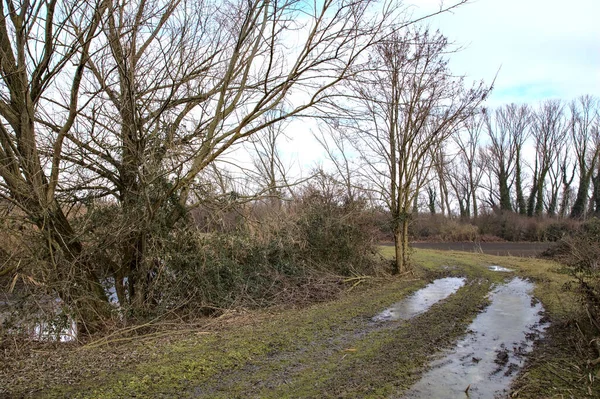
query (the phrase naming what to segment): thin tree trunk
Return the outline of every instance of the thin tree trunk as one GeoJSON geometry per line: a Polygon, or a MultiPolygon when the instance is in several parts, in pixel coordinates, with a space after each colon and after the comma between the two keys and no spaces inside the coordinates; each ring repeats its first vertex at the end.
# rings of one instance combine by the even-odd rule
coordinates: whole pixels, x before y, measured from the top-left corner
{"type": "Polygon", "coordinates": [[[585,215],[586,210],[586,206],[592,175],[591,171],[585,171],[581,170],[582,176],[580,181],[576,198],[571,211],[570,217],[574,219],[581,218],[585,215]]]}
{"type": "Polygon", "coordinates": [[[404,267],[403,260],[403,239],[401,231],[397,226],[394,235],[395,258],[392,270],[392,274],[398,274],[403,271],[404,267]]]}
{"type": "Polygon", "coordinates": [[[395,255],[395,260],[392,271],[393,274],[405,273],[408,269],[409,261],[409,219],[407,214],[402,219],[397,222],[394,233],[395,255]]]}
{"type": "Polygon", "coordinates": [[[527,215],[527,206],[524,194],[523,193],[522,183],[521,168],[520,151],[518,151],[516,158],[516,172],[515,170],[516,178],[515,182],[516,186],[516,193],[517,199],[518,213],[522,215],[527,215]]]}
{"type": "Polygon", "coordinates": [[[409,262],[409,221],[406,217],[403,221],[403,230],[402,253],[402,266],[400,269],[400,273],[404,273],[408,270],[409,262]]]}

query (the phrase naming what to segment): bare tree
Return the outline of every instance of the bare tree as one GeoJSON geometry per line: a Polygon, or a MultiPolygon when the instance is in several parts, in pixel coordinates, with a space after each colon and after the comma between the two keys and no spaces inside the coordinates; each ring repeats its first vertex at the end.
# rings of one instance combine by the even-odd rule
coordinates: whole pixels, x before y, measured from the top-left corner
{"type": "Polygon", "coordinates": [[[522,105],[510,104],[500,109],[498,114],[499,122],[508,133],[510,137],[511,146],[514,151],[514,155],[515,169],[514,174],[517,208],[519,214],[525,215],[527,207],[525,197],[523,191],[523,178],[522,155],[523,147],[530,134],[529,128],[531,121],[531,111],[528,105],[522,105]]]}
{"type": "Polygon", "coordinates": [[[449,191],[448,186],[449,175],[448,168],[450,162],[444,148],[440,146],[441,147],[432,147],[433,152],[431,156],[432,158],[435,174],[435,179],[437,180],[440,196],[439,202],[440,206],[441,214],[444,215],[450,216],[451,212],[449,191]]]}
{"type": "Polygon", "coordinates": [[[347,142],[346,137],[340,132],[326,125],[322,127],[327,130],[326,134],[322,129],[319,134],[313,134],[314,137],[325,151],[328,159],[333,165],[336,171],[333,175],[338,182],[345,187],[345,196],[348,202],[352,203],[358,199],[359,193],[365,191],[358,185],[357,178],[358,173],[355,169],[350,154],[351,143],[347,142]]]}
{"type": "Polygon", "coordinates": [[[431,32],[426,29],[417,29],[404,34],[394,33],[373,50],[368,70],[348,86],[351,93],[349,101],[354,109],[353,120],[344,128],[364,162],[363,171],[377,189],[381,199],[390,211],[396,251],[395,272],[406,272],[409,266],[408,229],[415,199],[434,163],[430,155],[446,141],[485,98],[488,92],[482,83],[465,90],[462,78],[453,77],[448,70],[445,54],[450,50],[447,39],[438,32],[431,32]]]}
{"type": "Polygon", "coordinates": [[[498,193],[500,210],[505,211],[513,211],[511,200],[511,177],[514,171],[516,158],[515,145],[507,125],[507,112],[500,108],[492,114],[488,112],[484,108],[484,119],[487,132],[491,142],[487,150],[491,161],[489,166],[493,171],[496,177],[498,184],[498,193]]]}
{"type": "Polygon", "coordinates": [[[552,165],[556,160],[562,146],[566,132],[567,125],[564,117],[563,104],[559,101],[553,100],[549,100],[544,102],[541,106],[534,114],[532,126],[532,133],[535,145],[536,155],[533,183],[528,201],[528,216],[540,216],[544,209],[544,190],[546,177],[552,165]]]}
{"type": "Polygon", "coordinates": [[[454,141],[458,148],[458,156],[454,159],[457,163],[453,169],[452,177],[450,181],[453,186],[459,200],[459,204],[462,203],[461,208],[461,216],[470,217],[471,214],[476,218],[478,217],[478,210],[477,191],[483,174],[484,168],[479,167],[478,157],[481,135],[484,124],[484,120],[481,113],[475,113],[465,121],[464,128],[460,133],[454,136],[454,141]],[[472,206],[472,213],[469,208],[472,206]],[[461,133],[466,132],[466,135],[461,133]]]}
{"type": "Polygon", "coordinates": [[[572,140],[577,162],[579,182],[576,198],[571,211],[570,218],[580,218],[585,216],[588,199],[591,180],[600,154],[600,137],[593,137],[599,133],[596,130],[599,116],[598,101],[594,98],[588,95],[579,98],[570,104],[571,119],[570,128],[572,140]]]}
{"type": "Polygon", "coordinates": [[[1,195],[21,208],[28,220],[36,226],[46,244],[47,257],[52,265],[48,270],[46,283],[71,279],[73,283],[65,285],[59,294],[77,312],[91,323],[106,313],[106,298],[90,260],[82,257],[82,244],[64,212],[59,190],[63,163],[62,155],[65,138],[73,127],[80,107],[80,89],[84,73],[84,65],[90,54],[90,47],[106,8],[106,2],[40,1],[32,3],[7,0],[0,2],[0,157],[1,195]]]}
{"type": "MultiPolygon", "coordinates": [[[[571,186],[574,180],[576,172],[576,166],[570,156],[565,156],[561,165],[560,166],[560,173],[562,185],[561,203],[559,209],[559,217],[562,218],[566,217],[569,208],[572,207],[573,199],[574,195],[571,186]]],[[[567,142],[566,155],[570,152],[569,146],[573,144],[567,142]]]]}
{"type": "Polygon", "coordinates": [[[546,192],[547,197],[546,204],[546,213],[548,217],[553,217],[557,216],[559,196],[561,185],[564,190],[564,183],[566,179],[565,172],[567,168],[568,160],[568,151],[569,149],[567,140],[563,140],[559,145],[555,161],[551,165],[548,172],[548,182],[546,192]]]}
{"type": "Polygon", "coordinates": [[[256,175],[258,182],[258,191],[257,196],[262,196],[267,195],[271,206],[277,209],[281,208],[281,199],[285,196],[284,189],[289,196],[295,196],[292,187],[298,184],[298,182],[290,181],[289,174],[290,167],[286,165],[281,155],[278,143],[282,138],[286,138],[284,131],[286,123],[280,123],[275,125],[270,125],[263,131],[251,138],[252,146],[255,154],[253,159],[254,169],[253,175],[256,175]]]}

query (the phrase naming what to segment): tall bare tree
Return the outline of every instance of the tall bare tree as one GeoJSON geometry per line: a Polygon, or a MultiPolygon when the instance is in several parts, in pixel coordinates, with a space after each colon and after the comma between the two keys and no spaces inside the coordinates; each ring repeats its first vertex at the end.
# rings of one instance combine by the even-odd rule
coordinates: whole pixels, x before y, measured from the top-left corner
{"type": "Polygon", "coordinates": [[[82,255],[82,244],[65,214],[60,194],[60,182],[63,171],[63,150],[65,139],[73,127],[80,107],[80,92],[85,63],[89,57],[91,44],[107,6],[106,2],[81,2],[55,0],[19,1],[0,1],[0,159],[1,195],[18,206],[26,215],[27,219],[38,229],[46,243],[47,257],[52,265],[48,270],[46,283],[71,280],[59,293],[62,299],[84,318],[90,321],[90,329],[99,316],[106,313],[105,296],[94,268],[82,255]]]}
{"type": "Polygon", "coordinates": [[[478,217],[478,209],[477,192],[482,176],[484,169],[479,166],[478,157],[481,137],[484,125],[483,115],[479,112],[474,114],[465,121],[464,127],[459,134],[453,136],[454,141],[458,148],[458,155],[455,159],[456,164],[453,169],[451,182],[458,197],[462,199],[461,216],[470,217],[471,215],[476,218],[478,217]],[[472,214],[470,209],[472,206],[472,214]]]}
{"type": "Polygon", "coordinates": [[[449,189],[448,188],[449,172],[448,170],[450,161],[446,152],[445,148],[441,147],[432,148],[433,152],[431,156],[434,163],[435,180],[437,180],[440,196],[439,202],[441,214],[444,215],[450,216],[451,212],[449,189]]]}
{"type": "Polygon", "coordinates": [[[571,211],[570,217],[575,218],[580,218],[584,216],[586,212],[586,207],[588,200],[591,181],[596,165],[600,156],[600,138],[597,131],[599,112],[598,100],[588,95],[579,98],[570,104],[571,119],[570,128],[571,138],[577,161],[579,183],[576,198],[571,211]]]}
{"type": "Polygon", "coordinates": [[[516,197],[516,207],[519,214],[525,215],[527,207],[525,197],[523,191],[523,164],[522,154],[524,145],[530,134],[529,128],[531,123],[531,111],[528,105],[517,105],[513,103],[500,109],[498,114],[499,122],[508,133],[510,137],[511,146],[514,151],[514,155],[515,169],[514,174],[516,197]]]}
{"type": "Polygon", "coordinates": [[[548,173],[552,165],[556,161],[566,134],[567,125],[564,113],[564,106],[561,101],[555,100],[546,100],[534,114],[532,125],[532,134],[534,141],[536,154],[535,167],[533,177],[533,182],[528,201],[528,208],[527,212],[528,216],[541,216],[544,209],[544,195],[545,181],[548,173]]]}
{"type": "Polygon", "coordinates": [[[403,34],[393,33],[373,50],[368,70],[348,86],[352,93],[349,100],[354,110],[353,118],[345,128],[364,163],[363,171],[373,183],[390,212],[396,252],[395,272],[406,272],[409,266],[408,230],[414,201],[425,179],[434,164],[431,154],[446,141],[485,98],[488,92],[481,82],[466,90],[462,79],[453,77],[448,69],[445,56],[450,49],[447,39],[438,32],[431,32],[426,29],[414,29],[403,34]]]}
{"type": "Polygon", "coordinates": [[[498,186],[498,201],[500,210],[505,211],[513,211],[511,200],[511,178],[514,172],[516,156],[515,149],[515,145],[507,125],[507,113],[501,108],[492,113],[486,111],[484,119],[487,132],[490,139],[491,143],[487,148],[488,156],[490,160],[489,166],[492,170],[496,177],[498,186]]]}

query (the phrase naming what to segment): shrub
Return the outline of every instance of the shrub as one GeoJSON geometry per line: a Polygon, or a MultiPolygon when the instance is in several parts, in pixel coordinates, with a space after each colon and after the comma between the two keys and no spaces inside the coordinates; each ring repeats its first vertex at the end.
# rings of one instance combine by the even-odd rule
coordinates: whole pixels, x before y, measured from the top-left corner
{"type": "Polygon", "coordinates": [[[471,242],[476,241],[479,237],[478,227],[468,222],[457,219],[448,218],[441,215],[434,215],[418,214],[411,225],[410,230],[411,235],[414,239],[421,240],[453,241],[456,242],[471,242]]]}
{"type": "Polygon", "coordinates": [[[591,323],[599,334],[600,332],[600,219],[594,218],[584,223],[583,223],[573,236],[563,238],[552,251],[553,257],[565,264],[570,275],[574,277],[577,283],[576,290],[580,296],[583,307],[587,314],[591,323]]]}
{"type": "Polygon", "coordinates": [[[375,255],[374,240],[376,227],[370,222],[369,214],[363,202],[339,202],[317,190],[309,189],[303,193],[299,200],[281,209],[272,209],[270,213],[260,210],[260,220],[247,219],[245,226],[241,226],[233,232],[199,233],[197,229],[190,227],[173,231],[169,239],[156,249],[157,268],[153,292],[160,311],[169,311],[175,308],[201,309],[209,313],[216,310],[233,306],[256,307],[286,302],[316,301],[329,297],[341,289],[341,277],[357,274],[374,274],[378,272],[378,263],[375,255]]]}

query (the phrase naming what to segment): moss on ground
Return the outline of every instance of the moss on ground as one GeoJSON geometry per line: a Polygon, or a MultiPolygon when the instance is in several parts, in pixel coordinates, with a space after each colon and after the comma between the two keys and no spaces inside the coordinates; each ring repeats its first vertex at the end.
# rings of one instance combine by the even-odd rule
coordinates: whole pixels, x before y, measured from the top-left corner
{"type": "MultiPolygon", "coordinates": [[[[488,293],[492,285],[516,274],[528,277],[536,282],[536,296],[543,302],[553,323],[546,340],[539,344],[525,372],[517,380],[515,388],[520,397],[551,397],[558,393],[579,397],[596,393],[596,385],[585,380],[595,369],[585,369],[585,351],[581,347],[581,340],[573,338],[577,305],[575,298],[561,287],[569,280],[556,263],[540,260],[491,256],[473,253],[417,250],[412,254],[416,267],[414,275],[400,279],[369,279],[337,300],[300,309],[253,312],[229,319],[212,327],[200,326],[173,337],[164,336],[120,343],[101,350],[108,354],[137,351],[141,353],[137,362],[120,362],[114,354],[111,363],[103,363],[86,378],[74,378],[72,385],[49,385],[37,393],[38,397],[111,398],[147,397],[160,398],[186,397],[235,398],[300,398],[321,397],[354,398],[384,397],[400,393],[414,383],[435,353],[450,347],[464,335],[471,320],[486,306],[488,293]],[[452,296],[436,304],[428,311],[410,320],[383,327],[370,322],[373,315],[425,285],[429,280],[443,276],[464,276],[468,282],[452,296]],[[515,273],[498,273],[487,270],[487,266],[498,264],[513,269],[515,273]]],[[[93,368],[98,348],[73,350],[65,359],[78,359],[55,365],[63,374],[76,367],[93,368]]],[[[36,381],[18,385],[15,396],[28,396],[36,389],[36,381]]],[[[382,254],[391,256],[391,248],[382,248],[382,254]]]]}

